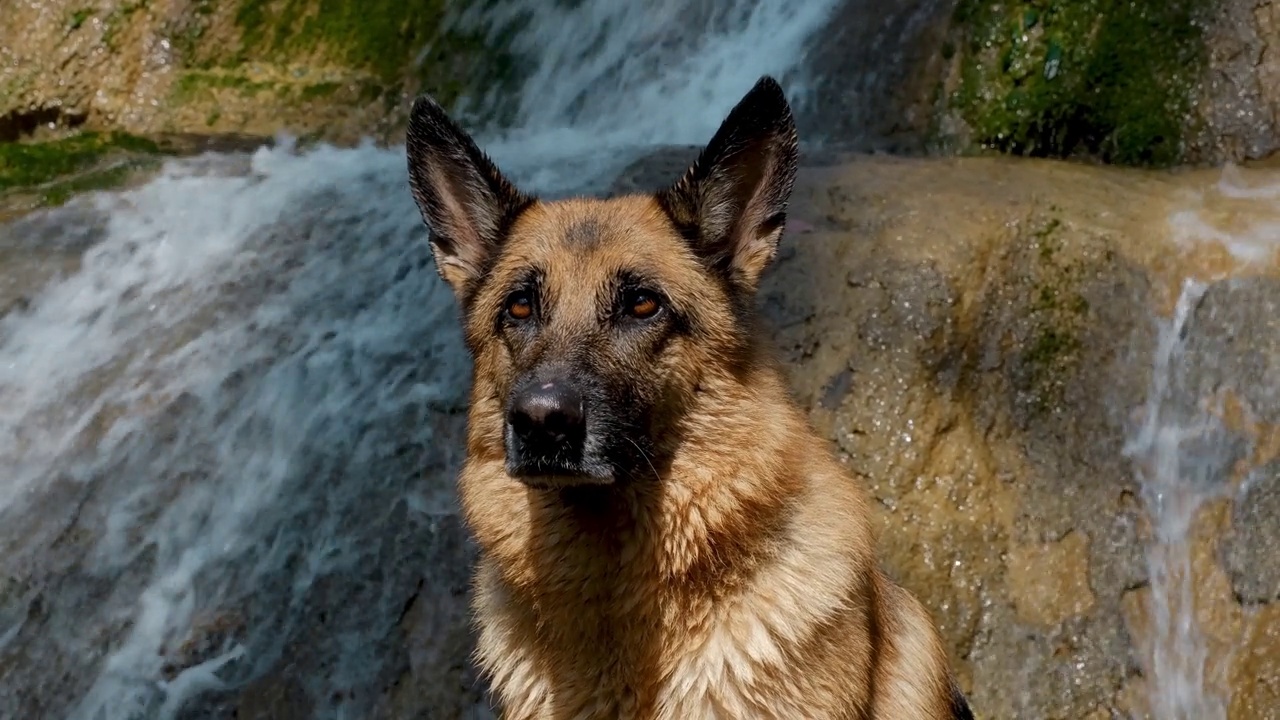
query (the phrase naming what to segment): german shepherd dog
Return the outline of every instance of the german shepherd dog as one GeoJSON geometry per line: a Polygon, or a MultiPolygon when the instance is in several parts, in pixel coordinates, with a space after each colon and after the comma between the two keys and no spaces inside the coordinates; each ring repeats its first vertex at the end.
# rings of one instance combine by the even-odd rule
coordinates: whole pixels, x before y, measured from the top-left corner
{"type": "Polygon", "coordinates": [[[766,75],[741,99],[683,177],[655,194],[543,201],[516,188],[439,105],[425,95],[413,105],[406,145],[412,194],[428,228],[438,273],[455,291],[473,364],[466,460],[458,481],[463,517],[480,548],[472,603],[478,630],[476,658],[504,719],[846,718],[852,720],[914,720],[972,718],[930,616],[918,600],[887,577],[878,565],[865,490],[843,471],[795,403],[755,324],[754,292],[779,243],[797,167],[797,132],[780,84],[766,75]]]}

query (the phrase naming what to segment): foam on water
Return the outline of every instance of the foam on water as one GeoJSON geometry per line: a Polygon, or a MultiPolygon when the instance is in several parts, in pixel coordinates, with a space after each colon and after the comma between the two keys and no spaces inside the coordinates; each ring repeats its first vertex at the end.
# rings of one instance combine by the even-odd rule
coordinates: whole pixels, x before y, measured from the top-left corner
{"type": "Polygon", "coordinates": [[[1174,213],[1170,221],[1174,241],[1184,250],[1208,243],[1220,245],[1241,265],[1240,270],[1246,270],[1253,266],[1273,261],[1280,248],[1280,202],[1280,185],[1272,184],[1251,185],[1247,182],[1241,169],[1234,165],[1227,165],[1212,190],[1189,198],[1187,206],[1174,213]],[[1244,227],[1222,228],[1213,213],[1207,211],[1206,205],[1217,199],[1248,201],[1250,222],[1244,227]]]}
{"type": "MultiPolygon", "coordinates": [[[[306,603],[327,576],[390,573],[378,552],[390,539],[367,535],[371,517],[394,516],[385,526],[414,525],[451,510],[447,471],[453,443],[437,443],[432,419],[462,407],[468,372],[451,298],[432,270],[423,227],[409,195],[403,150],[315,148],[301,154],[287,142],[247,157],[217,156],[169,163],[157,179],[138,189],[86,198],[33,221],[0,229],[0,250],[52,254],[31,228],[89,219],[86,246],[63,276],[53,275],[0,320],[0,588],[0,666],[20,669],[0,692],[0,712],[86,719],[174,717],[193,698],[231,683],[243,683],[276,663],[295,628],[313,621],[306,603]],[[436,484],[421,481],[423,467],[438,468],[436,484]]],[[[792,78],[805,40],[824,20],[834,0],[629,3],[587,0],[566,8],[542,2],[516,44],[544,58],[522,94],[519,130],[480,139],[501,166],[526,187],[552,197],[597,187],[649,146],[706,142],[732,104],[765,72],[792,78]]],[[[358,618],[333,630],[326,676],[308,680],[307,696],[329,698],[334,689],[376,687],[385,659],[375,638],[360,634],[372,622],[358,618]]],[[[368,594],[336,604],[350,614],[395,618],[404,597],[383,574],[355,586],[368,594]]],[[[339,702],[316,709],[317,717],[357,716],[370,706],[339,702]]],[[[509,1],[490,10],[493,19],[535,5],[509,1]]]]}
{"type": "Polygon", "coordinates": [[[649,147],[665,145],[699,145],[707,142],[729,110],[764,73],[781,79],[791,102],[798,110],[808,102],[812,86],[800,63],[811,37],[823,27],[840,0],[659,0],[651,2],[619,2],[615,0],[581,0],[538,4],[537,13],[529,14],[530,0],[499,0],[473,8],[477,11],[458,20],[465,25],[499,30],[524,22],[527,29],[514,37],[513,50],[542,59],[525,82],[520,97],[517,126],[490,137],[490,147],[498,162],[535,156],[556,157],[560,165],[573,155],[572,165],[539,173],[532,179],[557,185],[581,172],[608,175],[649,147]],[[581,148],[581,154],[565,152],[565,148],[581,148]]]}

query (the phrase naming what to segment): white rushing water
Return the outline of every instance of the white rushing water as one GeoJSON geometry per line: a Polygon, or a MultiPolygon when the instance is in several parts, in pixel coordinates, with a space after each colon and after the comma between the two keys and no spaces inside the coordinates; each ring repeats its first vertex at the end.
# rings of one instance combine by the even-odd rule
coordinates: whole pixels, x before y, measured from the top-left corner
{"type": "MultiPolygon", "coordinates": [[[[0,666],[0,717],[67,717],[79,720],[176,717],[200,693],[250,679],[293,651],[286,645],[312,622],[328,585],[341,576],[353,595],[335,603],[326,638],[312,642],[327,654],[302,691],[310,698],[340,698],[316,707],[314,717],[364,717],[372,701],[342,691],[377,686],[390,654],[379,641],[422,568],[411,566],[436,514],[449,512],[452,443],[436,442],[437,418],[462,407],[468,369],[451,300],[430,266],[424,228],[409,196],[403,149],[319,147],[300,153],[286,142],[245,156],[216,156],[172,162],[142,188],[81,199],[66,209],[0,228],[0,257],[35,258],[19,309],[0,318],[0,666]]],[[[520,130],[480,139],[502,167],[529,189],[552,195],[597,188],[648,146],[706,142],[730,107],[765,72],[792,79],[806,38],[822,24],[834,0],[628,3],[586,0],[568,10],[544,2],[516,43],[545,58],[522,92],[520,130]]],[[[534,4],[497,6],[499,15],[534,4]]]]}

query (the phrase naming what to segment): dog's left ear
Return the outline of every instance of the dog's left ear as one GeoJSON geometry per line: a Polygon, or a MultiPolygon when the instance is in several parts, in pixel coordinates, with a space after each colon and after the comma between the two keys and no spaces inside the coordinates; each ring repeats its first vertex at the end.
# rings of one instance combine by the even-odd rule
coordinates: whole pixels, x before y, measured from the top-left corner
{"type": "Polygon", "coordinates": [[[472,138],[448,116],[444,109],[424,94],[412,106],[406,141],[409,177],[412,194],[423,218],[432,233],[432,247],[438,272],[464,303],[474,291],[505,239],[505,232],[517,215],[534,201],[509,182],[487,155],[479,149],[472,138]]]}
{"type": "Polygon", "coordinates": [[[786,207],[794,184],[798,157],[795,122],[781,86],[771,77],[764,75],[732,110],[695,162],[675,185],[656,194],[659,202],[706,264],[746,292],[753,291],[761,274],[773,258],[784,227],[786,207]]]}

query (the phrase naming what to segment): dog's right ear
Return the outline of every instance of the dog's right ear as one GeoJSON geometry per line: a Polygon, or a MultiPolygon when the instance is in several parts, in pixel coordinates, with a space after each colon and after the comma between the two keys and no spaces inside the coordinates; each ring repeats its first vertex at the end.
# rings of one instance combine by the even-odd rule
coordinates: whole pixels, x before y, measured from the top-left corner
{"type": "Polygon", "coordinates": [[[488,157],[433,99],[425,95],[416,100],[411,110],[406,143],[409,177],[412,194],[425,222],[431,230],[431,244],[438,272],[464,303],[475,290],[477,281],[485,275],[516,216],[534,201],[507,180],[488,157]]]}
{"type": "Polygon", "coordinates": [[[707,266],[744,292],[753,292],[761,273],[772,260],[784,228],[787,206],[797,172],[798,148],[797,129],[782,87],[771,76],[763,76],[730,112],[697,159],[676,184],[658,193],[656,199],[707,266]]]}

